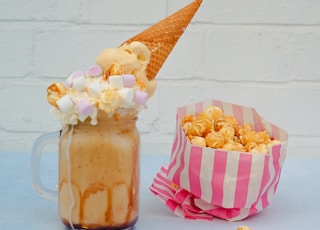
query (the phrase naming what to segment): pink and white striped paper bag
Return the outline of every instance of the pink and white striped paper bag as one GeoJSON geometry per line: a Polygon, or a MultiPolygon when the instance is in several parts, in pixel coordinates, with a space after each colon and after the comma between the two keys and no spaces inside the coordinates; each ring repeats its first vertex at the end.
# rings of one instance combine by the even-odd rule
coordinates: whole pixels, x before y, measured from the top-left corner
{"type": "Polygon", "coordinates": [[[176,131],[170,159],[169,165],[161,167],[152,184],[150,190],[162,200],[174,213],[183,218],[202,219],[212,219],[215,217],[232,221],[240,220],[252,215],[266,208],[271,202],[275,194],[280,177],[282,165],[285,159],[288,135],[286,131],[265,120],[252,108],[216,100],[212,100],[181,107],[177,109],[176,124],[176,131]],[[217,106],[223,109],[224,115],[231,115],[235,117],[241,126],[244,122],[250,122],[254,127],[256,131],[267,130],[272,137],[281,141],[280,143],[271,147],[270,154],[258,154],[209,148],[192,145],[186,137],[180,125],[182,117],[187,114],[192,114],[197,115],[207,107],[212,105],[217,106]]]}

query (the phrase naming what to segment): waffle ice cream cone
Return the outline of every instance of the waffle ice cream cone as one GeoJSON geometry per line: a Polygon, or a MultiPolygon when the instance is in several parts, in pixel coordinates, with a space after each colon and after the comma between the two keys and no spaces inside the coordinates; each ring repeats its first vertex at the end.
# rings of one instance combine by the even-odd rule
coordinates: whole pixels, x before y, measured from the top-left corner
{"type": "Polygon", "coordinates": [[[153,80],[171,52],[177,42],[183,33],[198,9],[202,2],[202,0],[195,0],[195,1],[169,16],[150,27],[133,37],[123,43],[122,45],[136,41],[142,42],[148,47],[151,52],[151,56],[150,61],[146,69],[146,73],[149,80],[153,80]]]}

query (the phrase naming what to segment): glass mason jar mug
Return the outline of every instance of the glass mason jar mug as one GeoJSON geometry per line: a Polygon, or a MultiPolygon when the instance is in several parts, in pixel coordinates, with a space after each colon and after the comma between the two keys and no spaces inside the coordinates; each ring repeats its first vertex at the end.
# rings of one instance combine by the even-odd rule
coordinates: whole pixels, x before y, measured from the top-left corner
{"type": "Polygon", "coordinates": [[[97,118],[98,122],[97,125],[91,125],[88,121],[80,122],[76,125],[68,125],[60,132],[59,143],[59,169],[58,190],[57,194],[54,192],[47,189],[42,185],[39,174],[41,153],[45,145],[50,143],[55,137],[53,134],[43,134],[34,144],[31,164],[33,183],[34,189],[47,198],[53,198],[57,195],[58,197],[59,214],[66,227],[70,229],[128,229],[132,228],[138,219],[139,203],[140,161],[139,149],[140,143],[140,136],[136,126],[137,115],[135,110],[126,109],[115,113],[111,116],[100,110],[97,118]]]}

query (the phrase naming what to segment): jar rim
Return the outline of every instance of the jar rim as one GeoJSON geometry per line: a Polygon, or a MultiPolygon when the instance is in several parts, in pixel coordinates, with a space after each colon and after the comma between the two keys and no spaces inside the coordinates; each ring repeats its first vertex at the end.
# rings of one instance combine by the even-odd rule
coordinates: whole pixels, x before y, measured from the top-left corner
{"type": "Polygon", "coordinates": [[[109,124],[116,123],[131,122],[136,121],[138,118],[137,114],[138,115],[136,110],[132,109],[119,109],[111,113],[109,113],[103,110],[98,110],[97,116],[96,119],[97,121],[95,125],[91,123],[91,119],[93,119],[89,117],[84,121],[82,123],[80,120],[78,124],[86,124],[94,126],[101,124],[109,124]]]}

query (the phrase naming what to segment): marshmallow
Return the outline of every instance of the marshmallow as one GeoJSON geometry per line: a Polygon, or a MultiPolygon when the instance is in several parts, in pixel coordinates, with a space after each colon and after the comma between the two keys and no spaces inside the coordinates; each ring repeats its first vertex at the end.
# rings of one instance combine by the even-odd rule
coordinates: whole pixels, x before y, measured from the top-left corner
{"type": "Polygon", "coordinates": [[[72,73],[67,79],[66,81],[67,83],[67,87],[68,89],[72,87],[73,78],[72,75],[73,77],[72,73]]]}
{"type": "Polygon", "coordinates": [[[78,71],[73,72],[67,79],[68,86],[71,87],[72,87],[73,81],[75,79],[84,75],[82,71],[78,70],[78,71]]]}
{"type": "Polygon", "coordinates": [[[135,93],[135,101],[138,105],[139,104],[145,105],[147,103],[148,95],[147,93],[139,90],[136,90],[135,93]]]}
{"type": "Polygon", "coordinates": [[[115,89],[120,89],[124,87],[123,79],[121,75],[112,75],[108,77],[108,80],[110,88],[115,89]]]}
{"type": "Polygon", "coordinates": [[[73,80],[74,79],[85,75],[84,74],[82,71],[78,70],[78,71],[73,72],[71,76],[73,80]]]}
{"type": "Polygon", "coordinates": [[[87,70],[87,74],[91,76],[98,77],[96,76],[101,76],[102,72],[102,70],[100,66],[98,65],[93,65],[87,70]]]}
{"type": "Polygon", "coordinates": [[[135,80],[136,82],[135,76],[132,74],[124,74],[122,75],[124,87],[133,87],[135,84],[135,80]]]}
{"type": "Polygon", "coordinates": [[[119,90],[118,91],[118,92],[120,96],[125,104],[129,104],[133,102],[134,94],[134,90],[131,88],[123,88],[119,90]]]}
{"type": "Polygon", "coordinates": [[[66,113],[72,110],[73,106],[73,102],[72,101],[68,95],[64,95],[63,97],[56,101],[57,105],[62,112],[66,113]]]}
{"type": "Polygon", "coordinates": [[[77,108],[80,115],[84,116],[88,116],[92,114],[94,110],[94,106],[87,100],[86,99],[82,99],[77,105],[77,108]]]}
{"type": "Polygon", "coordinates": [[[97,82],[93,82],[95,83],[90,84],[88,88],[88,92],[90,96],[97,97],[99,96],[102,89],[101,85],[97,82]]]}
{"type": "Polygon", "coordinates": [[[84,76],[80,76],[78,77],[73,79],[73,86],[77,91],[81,91],[85,89],[86,85],[86,81],[84,76]]]}

